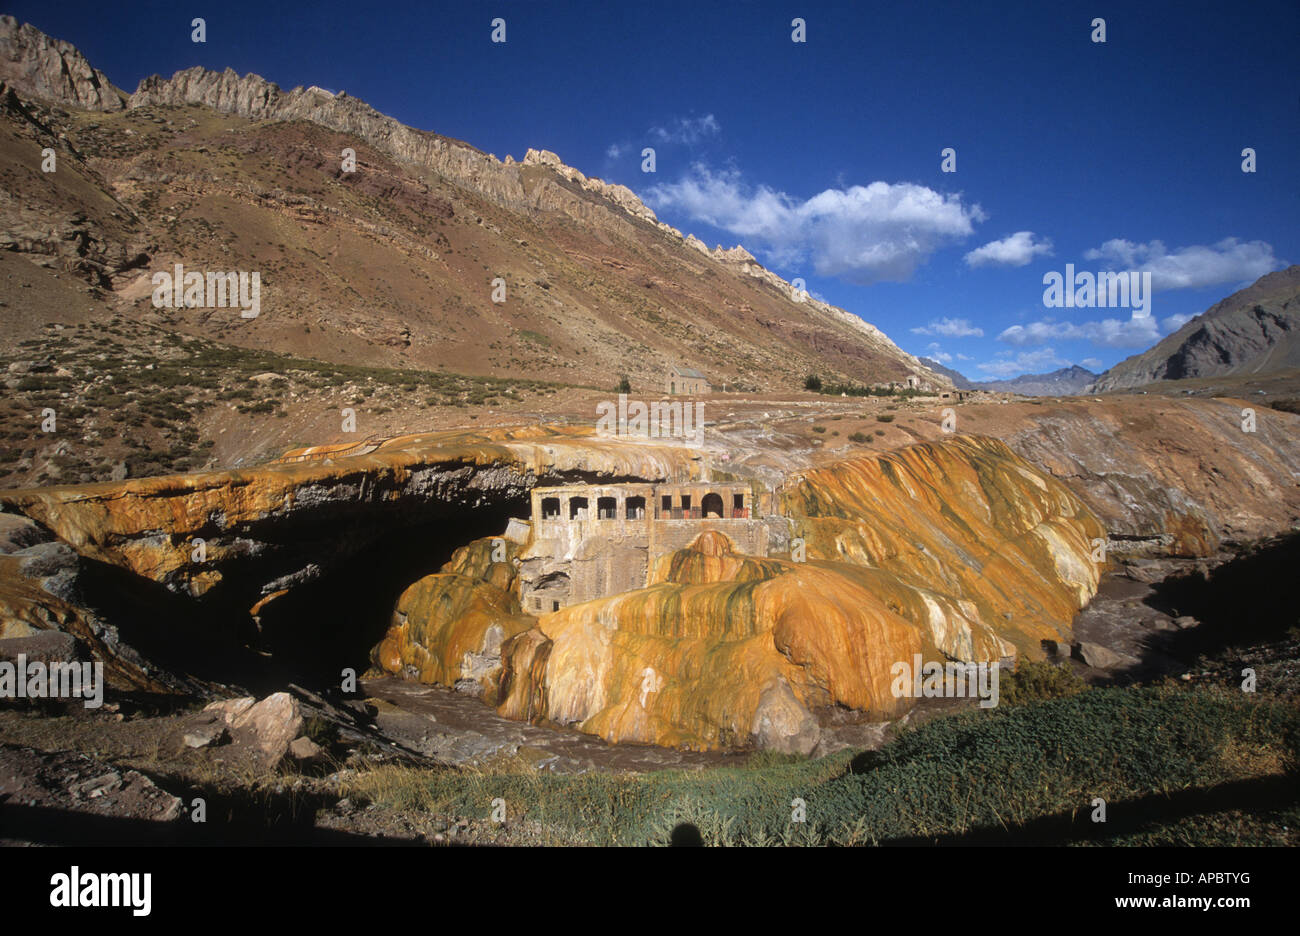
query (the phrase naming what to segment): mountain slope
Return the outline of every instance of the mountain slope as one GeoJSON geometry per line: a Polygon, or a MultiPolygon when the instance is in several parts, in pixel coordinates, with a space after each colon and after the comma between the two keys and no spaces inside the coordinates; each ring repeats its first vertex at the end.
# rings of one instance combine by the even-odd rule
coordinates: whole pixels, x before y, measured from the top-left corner
{"type": "Polygon", "coordinates": [[[977,389],[983,389],[1018,393],[1030,396],[1068,396],[1083,393],[1098,375],[1078,365],[1073,365],[1049,373],[1041,374],[1028,374],[1009,379],[980,382],[975,385],[977,389]]]}
{"type": "Polygon", "coordinates": [[[637,391],[657,391],[670,364],[689,365],[732,387],[762,390],[796,388],[809,371],[864,383],[917,373],[946,385],[862,318],[810,298],[796,303],[789,285],[740,248],[710,250],[660,221],[629,189],[585,177],[545,150],[529,150],[521,162],[485,154],[465,143],[403,126],[353,98],[312,87],[286,92],[256,76],[189,68],[168,79],[147,78],[120,109],[96,90],[111,86],[65,43],[56,63],[48,38],[9,19],[0,20],[0,51],[7,55],[0,136],[0,244],[50,267],[80,276],[133,319],[247,348],[268,349],[338,363],[418,368],[610,386],[626,373],[637,391]],[[262,279],[261,315],[250,320],[229,309],[152,307],[152,276],[179,263],[188,271],[257,271],[262,279]],[[59,171],[42,174],[34,155],[47,145],[58,151],[59,171]],[[342,170],[343,150],[356,150],[356,171],[342,170]],[[505,282],[505,302],[493,302],[496,280],[505,282]],[[61,63],[74,62],[74,75],[60,83],[61,63]]]}
{"type": "Polygon", "coordinates": [[[1219,376],[1264,374],[1300,366],[1300,264],[1263,276],[1252,285],[1229,296],[1141,354],[1127,358],[1105,372],[1094,384],[1094,391],[1120,390],[1142,386],[1155,381],[1219,376]]]}
{"type": "Polygon", "coordinates": [[[947,377],[955,388],[961,390],[980,389],[979,385],[972,381],[956,370],[945,366],[931,358],[921,356],[919,360],[927,367],[933,371],[947,377]]]}
{"type": "Polygon", "coordinates": [[[941,373],[952,381],[954,387],[961,390],[979,390],[1017,393],[1029,396],[1068,396],[1082,393],[1098,377],[1095,373],[1076,365],[1043,374],[1028,374],[1005,380],[972,381],[957,371],[946,367],[931,359],[922,357],[921,361],[931,369],[941,373]]]}

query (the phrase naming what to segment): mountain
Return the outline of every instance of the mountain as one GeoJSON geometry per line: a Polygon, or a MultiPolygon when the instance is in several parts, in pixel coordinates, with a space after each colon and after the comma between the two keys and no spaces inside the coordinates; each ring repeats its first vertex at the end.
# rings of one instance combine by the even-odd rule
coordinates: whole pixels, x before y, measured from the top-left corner
{"type": "Polygon", "coordinates": [[[1096,392],[1129,389],[1162,380],[1243,375],[1259,375],[1300,367],[1300,265],[1293,265],[1284,270],[1267,274],[1251,285],[1231,295],[1189,321],[1148,350],[1121,361],[1101,375],[1092,388],[1096,392]]]}
{"type": "Polygon", "coordinates": [[[971,381],[961,373],[945,366],[936,360],[926,357],[919,357],[920,362],[931,370],[948,378],[956,389],[964,390],[979,389],[978,385],[971,381]]]}
{"type": "MultiPolygon", "coordinates": [[[[145,79],[130,96],[119,91],[74,48],[4,16],[0,31],[0,247],[83,284],[89,305],[64,313],[94,320],[119,318],[246,349],[265,349],[326,362],[498,376],[605,387],[627,374],[636,390],[658,392],[672,364],[698,368],[717,385],[756,390],[794,389],[809,372],[862,384],[921,373],[946,384],[860,317],[807,296],[798,302],[789,284],[740,247],[713,249],[665,224],[628,188],[588,177],[543,148],[501,160],[461,141],[404,126],[349,95],[310,87],[285,91],[258,76],[195,69],[145,79]],[[154,308],[152,276],[181,264],[185,272],[242,271],[260,274],[260,313],[253,319],[226,308],[154,308]],[[53,148],[58,170],[42,173],[39,153],[53,148]],[[355,171],[347,171],[344,150],[355,151],[355,171]]],[[[26,324],[0,337],[0,352],[39,337],[43,322],[24,311],[26,324]]],[[[0,294],[11,308],[31,309],[31,289],[0,294]]]]}
{"type": "Polygon", "coordinates": [[[1076,365],[1044,374],[1024,375],[1006,380],[972,381],[957,371],[946,367],[931,359],[922,357],[921,361],[930,369],[942,374],[951,380],[955,388],[962,390],[981,390],[1018,393],[1029,396],[1070,396],[1082,393],[1098,377],[1095,373],[1076,365]]]}
{"type": "Polygon", "coordinates": [[[1031,396],[1071,396],[1083,393],[1098,376],[1094,373],[1077,365],[1075,365],[1044,374],[1022,375],[1011,379],[980,382],[975,385],[977,389],[982,389],[1016,393],[1031,396]]]}

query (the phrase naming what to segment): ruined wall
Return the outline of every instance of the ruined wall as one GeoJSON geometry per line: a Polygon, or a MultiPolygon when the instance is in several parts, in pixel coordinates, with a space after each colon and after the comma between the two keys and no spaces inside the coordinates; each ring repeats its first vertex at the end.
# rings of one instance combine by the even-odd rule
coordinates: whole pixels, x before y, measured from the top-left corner
{"type": "Polygon", "coordinates": [[[522,556],[520,599],[527,610],[534,613],[549,612],[576,603],[645,587],[652,566],[663,554],[684,548],[704,530],[723,530],[741,551],[766,556],[768,531],[766,523],[749,517],[761,516],[760,502],[747,482],[688,483],[593,485],[535,488],[530,494],[533,540],[522,556]],[[720,510],[721,516],[700,517],[706,499],[720,510]],[[632,504],[643,506],[640,515],[628,516],[632,504]],[[734,498],[741,497],[743,507],[737,511],[734,498]],[[567,584],[562,588],[555,583],[561,575],[567,584]],[[672,508],[663,509],[667,497],[672,508]],[[612,501],[613,517],[607,516],[612,501]]]}

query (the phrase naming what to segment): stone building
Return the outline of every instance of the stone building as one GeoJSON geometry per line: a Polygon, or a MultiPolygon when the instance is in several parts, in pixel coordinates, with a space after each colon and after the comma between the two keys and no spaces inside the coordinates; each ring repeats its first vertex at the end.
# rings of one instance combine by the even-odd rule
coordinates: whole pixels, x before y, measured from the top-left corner
{"type": "Polygon", "coordinates": [[[552,612],[568,605],[647,586],[657,558],[688,546],[704,530],[719,530],[730,538],[740,553],[767,556],[768,526],[764,519],[772,509],[772,494],[748,482],[641,483],[534,488],[531,497],[532,542],[520,556],[520,599],[527,614],[552,612]]]}
{"type": "Polygon", "coordinates": [[[711,392],[712,388],[711,384],[703,373],[695,369],[674,365],[669,371],[665,386],[665,390],[669,395],[678,394],[699,395],[711,392]]]}

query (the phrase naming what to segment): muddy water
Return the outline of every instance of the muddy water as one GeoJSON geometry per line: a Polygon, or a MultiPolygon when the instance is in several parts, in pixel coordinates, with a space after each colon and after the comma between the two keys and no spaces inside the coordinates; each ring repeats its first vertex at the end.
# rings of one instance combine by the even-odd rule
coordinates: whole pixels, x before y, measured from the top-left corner
{"type": "MultiPolygon", "coordinates": [[[[570,728],[545,727],[504,718],[477,698],[444,688],[386,677],[362,682],[369,701],[379,708],[375,723],[383,735],[409,750],[442,763],[461,765],[488,765],[517,757],[539,770],[561,773],[580,773],[588,771],[639,772],[667,769],[695,770],[745,764],[753,752],[695,752],[630,743],[612,744],[570,728]]],[[[908,715],[893,723],[873,721],[864,714],[839,708],[816,712],[822,727],[822,741],[812,755],[818,757],[847,748],[876,749],[887,743],[898,729],[974,704],[969,700],[922,700],[908,715]]]]}
{"type": "Polygon", "coordinates": [[[743,753],[693,752],[635,744],[612,744],[569,728],[544,727],[503,718],[479,699],[444,688],[390,678],[363,681],[368,698],[380,708],[375,722],[383,733],[405,747],[443,763],[463,765],[483,765],[517,756],[537,769],[559,773],[582,773],[593,769],[608,772],[638,772],[666,769],[702,769],[710,767],[742,765],[750,755],[743,753]]]}

